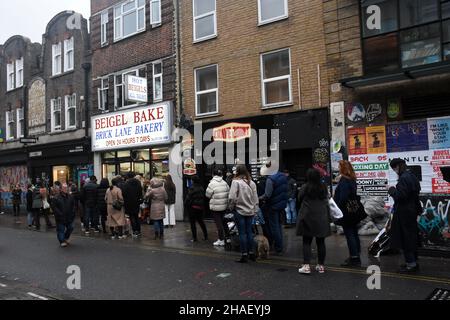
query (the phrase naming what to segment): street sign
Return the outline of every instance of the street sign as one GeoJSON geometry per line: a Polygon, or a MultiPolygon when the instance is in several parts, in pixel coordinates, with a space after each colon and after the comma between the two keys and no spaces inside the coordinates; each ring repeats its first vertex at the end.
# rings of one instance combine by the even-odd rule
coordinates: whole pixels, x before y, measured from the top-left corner
{"type": "Polygon", "coordinates": [[[27,144],[33,144],[37,143],[37,139],[35,138],[21,138],[20,141],[20,143],[27,144]]]}

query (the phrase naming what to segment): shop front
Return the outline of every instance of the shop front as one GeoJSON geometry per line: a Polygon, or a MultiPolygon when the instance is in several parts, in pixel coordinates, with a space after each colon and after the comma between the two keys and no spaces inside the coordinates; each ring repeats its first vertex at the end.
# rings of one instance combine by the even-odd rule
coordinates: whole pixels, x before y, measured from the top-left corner
{"type": "Polygon", "coordinates": [[[0,211],[5,208],[12,206],[11,199],[11,195],[12,187],[18,184],[20,184],[24,193],[26,190],[26,186],[29,180],[28,177],[28,172],[26,162],[26,152],[20,149],[19,150],[3,151],[0,160],[0,211]]]}

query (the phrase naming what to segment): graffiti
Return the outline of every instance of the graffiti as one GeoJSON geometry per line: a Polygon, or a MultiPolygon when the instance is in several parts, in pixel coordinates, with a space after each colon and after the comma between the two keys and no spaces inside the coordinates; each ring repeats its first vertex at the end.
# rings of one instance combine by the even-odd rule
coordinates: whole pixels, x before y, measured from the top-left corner
{"type": "Polygon", "coordinates": [[[382,115],[382,106],[379,104],[370,104],[367,111],[366,116],[366,121],[369,123],[373,122],[375,119],[382,115]]]}
{"type": "Polygon", "coordinates": [[[319,145],[322,149],[323,148],[329,147],[329,143],[327,139],[323,138],[319,141],[319,145]]]}
{"type": "Polygon", "coordinates": [[[329,153],[327,149],[323,148],[319,148],[315,150],[313,155],[314,161],[314,162],[319,163],[327,163],[329,158],[329,153]]]}
{"type": "Polygon", "coordinates": [[[449,220],[450,199],[437,198],[433,199],[427,199],[421,202],[423,208],[423,212],[419,218],[418,223],[419,229],[422,234],[425,244],[432,245],[441,245],[443,244],[450,245],[449,220]]]}
{"type": "Polygon", "coordinates": [[[354,122],[360,122],[364,120],[366,116],[366,112],[364,107],[362,104],[356,103],[358,104],[350,105],[347,109],[347,117],[349,121],[354,122]]]}
{"type": "Polygon", "coordinates": [[[24,192],[28,181],[27,166],[12,166],[10,167],[0,167],[0,191],[5,192],[10,191],[10,187],[13,185],[20,184],[24,192]]]}

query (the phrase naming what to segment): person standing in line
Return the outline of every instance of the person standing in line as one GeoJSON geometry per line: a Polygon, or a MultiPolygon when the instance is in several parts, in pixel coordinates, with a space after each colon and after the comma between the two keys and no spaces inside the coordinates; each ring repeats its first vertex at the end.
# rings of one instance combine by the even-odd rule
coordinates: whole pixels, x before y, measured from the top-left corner
{"type": "Polygon", "coordinates": [[[150,188],[146,194],[146,198],[150,200],[151,205],[150,214],[150,218],[153,222],[155,233],[154,239],[164,239],[164,229],[163,220],[165,216],[165,204],[168,199],[168,195],[163,186],[163,181],[157,178],[153,178],[150,183],[150,188]]]}
{"type": "Polygon", "coordinates": [[[69,244],[69,240],[74,228],[73,224],[75,219],[75,202],[73,197],[68,192],[68,188],[67,184],[62,184],[60,188],[57,184],[54,187],[54,198],[52,202],[52,207],[55,217],[57,228],[57,237],[61,247],[67,247],[69,244]]]}
{"type": "Polygon", "coordinates": [[[19,183],[14,186],[11,186],[12,192],[13,213],[16,219],[16,223],[20,215],[20,207],[22,200],[22,191],[19,183]]]}
{"type": "Polygon", "coordinates": [[[311,245],[314,237],[316,241],[318,252],[318,263],[316,266],[316,271],[323,274],[325,271],[324,265],[326,254],[325,238],[331,235],[331,230],[330,226],[331,220],[327,186],[321,182],[320,172],[315,169],[309,169],[307,173],[307,183],[301,189],[298,195],[298,199],[300,206],[299,214],[296,231],[298,236],[303,236],[303,252],[304,264],[299,269],[299,273],[304,274],[311,274],[311,269],[310,265],[312,252],[311,245]]]}
{"type": "Polygon", "coordinates": [[[131,235],[135,238],[141,236],[141,225],[139,217],[140,209],[140,205],[143,200],[143,189],[140,181],[135,178],[135,174],[132,172],[127,173],[127,179],[123,187],[122,192],[124,200],[125,214],[129,216],[131,224],[133,234],[131,235]]]}
{"type": "Polygon", "coordinates": [[[32,229],[34,223],[33,212],[33,186],[30,182],[27,186],[26,201],[27,217],[27,221],[28,229],[32,229]]]}
{"type": "Polygon", "coordinates": [[[236,176],[233,181],[229,193],[229,199],[230,207],[234,210],[236,222],[238,227],[240,241],[241,259],[235,262],[244,263],[248,262],[248,259],[256,262],[256,257],[254,247],[255,247],[252,224],[254,217],[258,210],[258,206],[259,202],[256,185],[252,180],[250,175],[245,165],[239,164],[236,169],[236,176]]]}
{"type": "Polygon", "coordinates": [[[50,209],[49,196],[49,192],[42,182],[40,182],[37,186],[37,194],[33,194],[33,208],[35,208],[35,199],[36,201],[36,205],[40,200],[40,205],[39,210],[35,210],[35,222],[36,230],[40,231],[40,215],[43,214],[46,222],[47,228],[48,229],[55,228],[51,222],[49,217],[50,209]]]}
{"type": "Polygon", "coordinates": [[[263,234],[267,239],[271,248],[274,243],[270,228],[268,223],[269,219],[269,215],[270,211],[267,204],[267,201],[264,200],[264,196],[267,182],[267,170],[266,166],[262,166],[260,170],[260,176],[256,182],[258,195],[259,199],[259,211],[258,215],[261,216],[262,214],[262,221],[260,221],[263,232],[263,234]]]}
{"type": "Polygon", "coordinates": [[[286,209],[285,208],[286,214],[286,226],[296,225],[297,213],[296,203],[297,201],[297,183],[295,179],[293,179],[288,170],[284,170],[284,173],[287,178],[288,182],[287,195],[288,199],[286,209]]]}
{"type": "Polygon", "coordinates": [[[85,235],[90,235],[90,228],[94,228],[95,233],[100,233],[99,227],[99,223],[97,205],[97,201],[98,197],[97,194],[98,190],[97,179],[95,176],[91,176],[89,180],[83,187],[81,191],[81,197],[84,207],[84,221],[85,235]]]}
{"type": "Polygon", "coordinates": [[[200,180],[198,176],[193,176],[192,179],[193,185],[189,190],[184,203],[186,210],[188,211],[191,228],[192,236],[193,237],[192,241],[197,243],[197,232],[196,223],[197,221],[203,231],[204,239],[206,242],[208,239],[208,234],[206,226],[204,222],[205,195],[205,191],[201,184],[200,180]]]}
{"type": "Polygon", "coordinates": [[[357,178],[351,163],[345,160],[341,160],[339,163],[339,167],[340,179],[334,195],[334,200],[343,213],[343,218],[338,221],[338,224],[342,226],[345,234],[350,255],[341,266],[348,267],[357,267],[361,266],[361,261],[360,257],[361,251],[360,239],[358,233],[358,225],[361,220],[357,214],[348,213],[348,205],[349,201],[357,199],[357,178]]]}
{"type": "Polygon", "coordinates": [[[109,181],[107,178],[103,178],[100,182],[100,184],[97,190],[97,206],[101,223],[103,233],[107,233],[106,227],[107,213],[107,207],[105,198],[106,194],[107,191],[110,186],[109,181]]]}
{"type": "Polygon", "coordinates": [[[422,213],[422,207],[420,203],[419,196],[421,190],[420,183],[416,176],[407,168],[406,162],[402,159],[396,158],[391,161],[390,166],[395,171],[399,178],[396,187],[390,187],[388,193],[394,199],[393,216],[390,231],[389,231],[391,238],[390,247],[396,249],[402,249],[404,256],[405,264],[400,266],[399,273],[415,273],[419,271],[418,256],[419,233],[417,221],[418,216],[422,213]]]}
{"type": "Polygon", "coordinates": [[[218,240],[212,245],[217,246],[225,246],[225,238],[228,233],[228,227],[224,221],[224,216],[228,207],[229,186],[223,179],[223,174],[221,170],[215,169],[213,173],[213,177],[208,186],[206,192],[206,197],[210,199],[209,206],[213,216],[218,232],[218,240]]]}
{"type": "Polygon", "coordinates": [[[76,184],[72,184],[70,188],[70,194],[73,196],[75,205],[75,211],[78,216],[80,220],[81,230],[83,232],[85,232],[84,223],[84,213],[83,205],[81,199],[81,194],[76,184]]]}
{"type": "Polygon", "coordinates": [[[109,226],[111,233],[111,239],[123,239],[127,237],[123,235],[123,231],[126,221],[124,209],[123,204],[124,202],[122,194],[122,190],[118,186],[120,182],[121,178],[116,177],[111,180],[111,185],[107,191],[105,196],[105,200],[107,205],[107,210],[108,214],[107,221],[107,225],[109,226]]]}
{"type": "Polygon", "coordinates": [[[168,174],[165,180],[164,187],[168,197],[165,206],[165,211],[164,226],[173,228],[176,224],[175,212],[176,192],[176,187],[170,174],[168,174]]]}

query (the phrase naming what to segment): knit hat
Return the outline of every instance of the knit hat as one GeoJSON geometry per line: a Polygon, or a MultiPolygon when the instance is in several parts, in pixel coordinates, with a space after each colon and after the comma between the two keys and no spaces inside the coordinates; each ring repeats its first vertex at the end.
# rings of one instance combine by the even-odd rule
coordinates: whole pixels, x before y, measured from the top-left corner
{"type": "Polygon", "coordinates": [[[393,159],[390,163],[390,167],[393,169],[399,165],[402,164],[406,164],[406,161],[402,159],[398,158],[393,159]]]}

